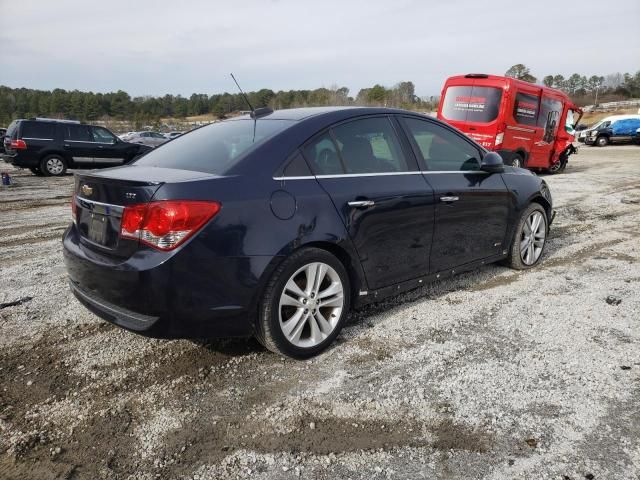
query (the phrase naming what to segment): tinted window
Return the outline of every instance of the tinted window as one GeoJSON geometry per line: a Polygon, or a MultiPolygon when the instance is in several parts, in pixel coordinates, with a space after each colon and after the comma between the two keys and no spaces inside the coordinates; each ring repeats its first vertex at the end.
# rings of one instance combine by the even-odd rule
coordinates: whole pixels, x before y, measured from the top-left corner
{"type": "Polygon", "coordinates": [[[320,175],[343,174],[344,170],[336,149],[335,145],[329,133],[328,132],[313,140],[304,150],[305,155],[311,164],[315,174],[320,175]]]}
{"type": "Polygon", "coordinates": [[[513,117],[517,123],[532,126],[536,125],[538,109],[539,97],[532,95],[521,93],[517,93],[514,104],[513,117]]]}
{"type": "Polygon", "coordinates": [[[410,118],[404,118],[410,135],[415,142],[427,168],[432,171],[459,171],[478,170],[480,166],[480,151],[470,143],[460,136],[441,126],[431,122],[410,118]]]}
{"type": "Polygon", "coordinates": [[[283,174],[283,176],[288,177],[303,176],[307,176],[311,175],[309,168],[304,159],[300,153],[297,153],[285,167],[283,174]]]}
{"type": "Polygon", "coordinates": [[[100,143],[115,143],[115,136],[110,132],[106,129],[101,127],[92,127],[94,141],[100,143]]]}
{"type": "Polygon", "coordinates": [[[347,174],[370,173],[400,172],[409,170],[398,140],[390,120],[386,117],[378,117],[353,121],[338,126],[332,129],[339,147],[343,163],[347,174]]]}
{"type": "Polygon", "coordinates": [[[40,122],[22,122],[21,135],[22,138],[54,139],[55,135],[56,124],[52,123],[40,122]]]}
{"type": "Polygon", "coordinates": [[[559,125],[559,122],[562,111],[562,102],[560,101],[543,96],[541,104],[540,111],[537,121],[537,126],[545,129],[544,132],[543,141],[549,143],[553,142],[556,133],[559,125]]]}
{"type": "Polygon", "coordinates": [[[93,142],[93,137],[89,127],[85,125],[63,125],[64,139],[74,141],[93,142]]]}
{"type": "Polygon", "coordinates": [[[502,89],[493,87],[467,86],[452,86],[447,89],[443,101],[442,114],[447,120],[477,122],[490,122],[496,119],[498,114],[502,95],[502,89]]]}
{"type": "Polygon", "coordinates": [[[264,119],[255,121],[248,119],[240,119],[221,122],[202,127],[165,144],[159,149],[153,150],[136,162],[135,164],[198,171],[219,174],[225,173],[236,164],[239,157],[290,126],[293,122],[285,120],[272,120],[264,119]]]}

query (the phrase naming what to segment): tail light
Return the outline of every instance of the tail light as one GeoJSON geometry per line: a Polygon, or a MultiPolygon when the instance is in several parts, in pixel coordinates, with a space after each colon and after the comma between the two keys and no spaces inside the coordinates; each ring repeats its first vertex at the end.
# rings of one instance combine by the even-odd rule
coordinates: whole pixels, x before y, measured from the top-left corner
{"type": "Polygon", "coordinates": [[[138,204],[125,207],[122,217],[120,234],[121,238],[135,239],[159,250],[168,251],[173,250],[194,234],[219,212],[221,205],[217,202],[187,201],[158,201],[144,204],[138,204]]]}
{"type": "Polygon", "coordinates": [[[506,123],[502,122],[504,123],[499,124],[497,133],[495,139],[494,147],[498,147],[503,144],[504,137],[504,133],[506,129],[506,123]]]}
{"type": "Polygon", "coordinates": [[[25,141],[21,139],[15,139],[10,141],[10,148],[14,150],[22,150],[27,148],[27,145],[25,141]]]}
{"type": "Polygon", "coordinates": [[[76,193],[74,192],[72,196],[71,209],[71,214],[73,222],[76,223],[77,221],[77,210],[76,197],[76,193]]]}

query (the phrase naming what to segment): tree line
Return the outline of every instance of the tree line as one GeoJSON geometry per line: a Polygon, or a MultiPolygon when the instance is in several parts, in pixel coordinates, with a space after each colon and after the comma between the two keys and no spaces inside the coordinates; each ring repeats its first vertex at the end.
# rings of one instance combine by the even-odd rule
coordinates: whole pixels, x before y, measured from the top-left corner
{"type": "MultiPolygon", "coordinates": [[[[560,74],[543,76],[542,82],[545,86],[555,88],[563,91],[579,104],[586,104],[640,97],[640,70],[634,74],[626,73],[615,73],[604,76],[595,75],[587,76],[575,73],[566,78],[560,74]]],[[[505,75],[532,83],[537,83],[538,79],[532,75],[528,67],[523,64],[515,64],[506,71],[505,75]]]]}
{"type": "MultiPolygon", "coordinates": [[[[229,93],[215,94],[194,93],[188,98],[180,95],[148,96],[133,97],[123,90],[109,93],[84,92],[77,90],[70,91],[59,89],[48,91],[0,86],[0,125],[6,125],[16,118],[42,117],[71,119],[89,121],[107,118],[132,121],[137,124],[157,122],[161,118],[179,118],[209,114],[222,118],[231,113],[250,109],[240,93],[234,94],[229,93]]],[[[415,85],[410,81],[403,81],[390,88],[377,84],[370,88],[361,89],[355,97],[349,96],[349,89],[345,87],[320,88],[313,90],[292,90],[275,92],[269,89],[248,92],[247,96],[254,108],[268,106],[277,109],[312,106],[345,105],[388,106],[419,110],[430,110],[437,106],[437,97],[420,98],[415,95],[415,85]]]]}

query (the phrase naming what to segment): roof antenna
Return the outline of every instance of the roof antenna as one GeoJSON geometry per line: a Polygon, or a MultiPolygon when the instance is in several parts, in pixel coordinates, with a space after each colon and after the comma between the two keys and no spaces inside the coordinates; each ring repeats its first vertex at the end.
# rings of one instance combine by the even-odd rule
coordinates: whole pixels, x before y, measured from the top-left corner
{"type": "Polygon", "coordinates": [[[251,104],[248,98],[241,88],[232,72],[231,76],[239,90],[248,105],[249,106],[253,117],[255,114],[255,110],[251,104]]]}
{"type": "Polygon", "coordinates": [[[256,109],[252,106],[247,96],[243,91],[237,81],[233,73],[230,73],[231,76],[243,97],[246,102],[250,108],[251,112],[251,118],[255,119],[273,113],[272,108],[264,107],[256,109]]]}

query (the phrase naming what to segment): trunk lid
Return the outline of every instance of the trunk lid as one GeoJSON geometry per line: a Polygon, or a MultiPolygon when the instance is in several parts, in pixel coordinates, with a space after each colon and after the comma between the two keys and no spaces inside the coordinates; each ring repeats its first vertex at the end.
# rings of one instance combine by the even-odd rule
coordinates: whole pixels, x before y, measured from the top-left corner
{"type": "Polygon", "coordinates": [[[76,216],[76,226],[84,244],[89,248],[107,255],[128,258],[139,248],[139,241],[120,237],[122,213],[126,206],[150,202],[157,191],[163,184],[184,182],[215,177],[215,175],[192,171],[131,165],[104,170],[85,172],[76,174],[74,190],[74,196],[76,216]]]}

